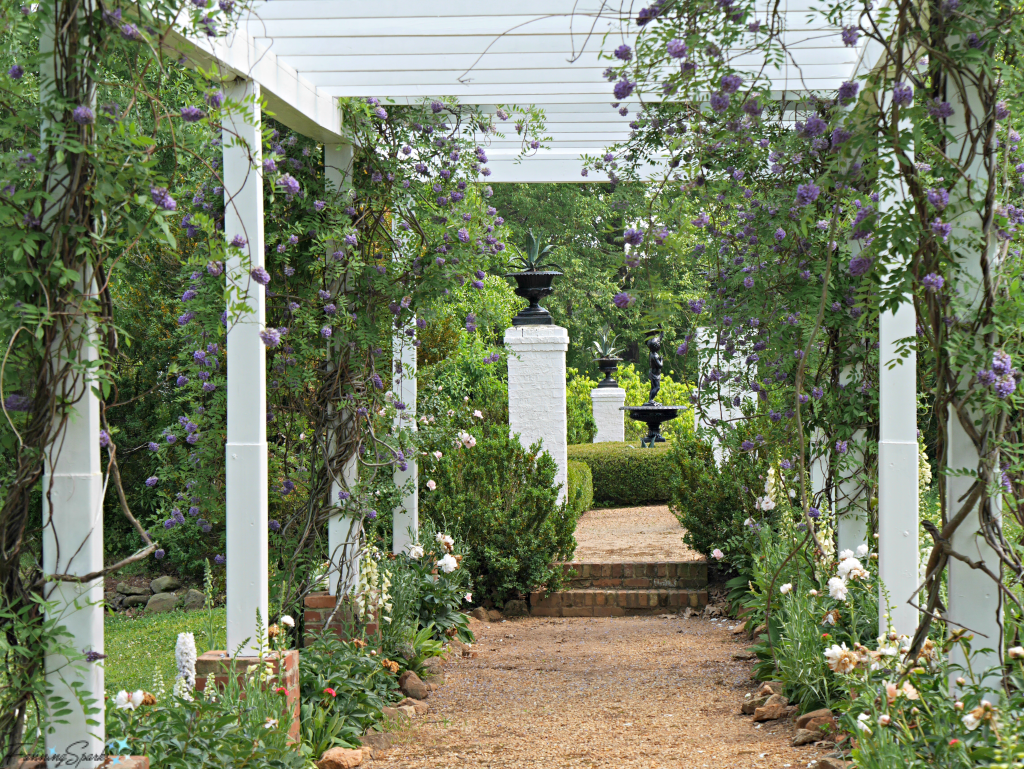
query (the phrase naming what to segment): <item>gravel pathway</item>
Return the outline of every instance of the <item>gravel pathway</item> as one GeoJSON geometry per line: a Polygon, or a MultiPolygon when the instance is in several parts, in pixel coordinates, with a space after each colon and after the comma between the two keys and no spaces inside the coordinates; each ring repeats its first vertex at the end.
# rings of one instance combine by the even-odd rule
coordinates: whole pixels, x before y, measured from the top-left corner
{"type": "Polygon", "coordinates": [[[790,748],[792,730],[789,720],[758,725],[738,713],[745,693],[751,689],[751,663],[732,660],[732,655],[744,648],[745,637],[732,634],[733,623],[665,615],[660,617],[561,619],[530,618],[475,625],[477,658],[451,660],[445,669],[446,684],[429,697],[430,711],[400,733],[400,743],[378,755],[369,766],[419,769],[534,767],[548,769],[566,767],[735,769],[802,769],[824,753],[813,747],[790,748]]]}
{"type": "Polygon", "coordinates": [[[594,562],[679,561],[703,560],[702,556],[684,544],[682,538],[684,530],[666,505],[627,508],[592,509],[581,516],[575,534],[578,544],[574,559],[578,562],[594,562]]]}

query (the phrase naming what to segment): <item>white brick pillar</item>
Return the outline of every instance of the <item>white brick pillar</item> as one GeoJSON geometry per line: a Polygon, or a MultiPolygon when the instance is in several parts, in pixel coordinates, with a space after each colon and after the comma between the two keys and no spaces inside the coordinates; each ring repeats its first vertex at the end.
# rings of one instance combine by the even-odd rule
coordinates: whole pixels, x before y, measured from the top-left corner
{"type": "Polygon", "coordinates": [[[548,326],[522,326],[506,329],[504,344],[509,351],[508,364],[509,424],[511,433],[520,435],[522,444],[527,447],[539,440],[543,441],[542,448],[550,453],[557,465],[555,483],[560,486],[558,501],[563,502],[566,496],[567,436],[566,391],[566,371],[565,358],[569,340],[566,329],[552,325],[548,326]]]}
{"type": "Polygon", "coordinates": [[[621,410],[625,400],[626,391],[618,387],[602,387],[598,386],[591,391],[593,415],[598,430],[592,442],[624,442],[624,426],[625,412],[621,410]]]}

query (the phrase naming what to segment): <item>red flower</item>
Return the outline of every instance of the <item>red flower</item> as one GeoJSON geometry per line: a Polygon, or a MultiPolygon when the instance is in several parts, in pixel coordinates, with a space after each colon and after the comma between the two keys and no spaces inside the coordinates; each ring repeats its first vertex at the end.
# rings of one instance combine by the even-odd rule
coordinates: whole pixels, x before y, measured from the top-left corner
{"type": "Polygon", "coordinates": [[[958,739],[954,738],[949,741],[949,746],[953,747],[954,746],[958,745],[960,742],[958,739]]]}
{"type": "Polygon", "coordinates": [[[275,687],[274,692],[280,694],[287,694],[287,690],[285,686],[280,686],[276,688],[275,687]]]}
{"type": "Polygon", "coordinates": [[[821,636],[822,639],[828,639],[830,638],[830,634],[828,633],[822,633],[821,636]]]}
{"type": "Polygon", "coordinates": [[[330,694],[332,697],[336,697],[336,691],[332,688],[329,687],[324,689],[324,693],[330,694]]]}

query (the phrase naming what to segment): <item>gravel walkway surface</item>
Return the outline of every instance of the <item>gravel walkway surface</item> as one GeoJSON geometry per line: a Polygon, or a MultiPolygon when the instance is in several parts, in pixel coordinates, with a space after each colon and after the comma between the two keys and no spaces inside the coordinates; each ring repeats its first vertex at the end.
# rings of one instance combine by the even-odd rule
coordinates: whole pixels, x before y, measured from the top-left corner
{"type": "Polygon", "coordinates": [[[702,556],[684,544],[682,538],[684,531],[668,507],[662,505],[628,508],[595,509],[584,513],[579,520],[575,534],[578,544],[574,559],[578,562],[593,562],[680,561],[703,560],[702,556]]]}
{"type": "Polygon", "coordinates": [[[370,766],[416,769],[562,767],[737,769],[802,769],[825,752],[813,747],[790,748],[793,729],[788,720],[758,725],[738,713],[745,694],[753,687],[750,676],[751,663],[734,661],[731,656],[745,647],[746,639],[731,632],[736,623],[666,615],[662,617],[554,619],[530,618],[472,625],[478,638],[476,658],[451,660],[445,670],[446,684],[429,697],[430,710],[401,732],[400,743],[376,756],[370,766]]]}

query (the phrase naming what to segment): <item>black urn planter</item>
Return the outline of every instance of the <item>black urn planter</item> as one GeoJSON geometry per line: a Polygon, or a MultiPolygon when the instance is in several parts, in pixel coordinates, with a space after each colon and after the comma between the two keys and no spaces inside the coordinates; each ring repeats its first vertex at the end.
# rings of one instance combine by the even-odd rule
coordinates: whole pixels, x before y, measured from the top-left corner
{"type": "Polygon", "coordinates": [[[549,312],[539,304],[539,300],[553,293],[552,283],[554,278],[564,274],[557,271],[528,271],[508,274],[504,277],[510,277],[515,279],[517,287],[513,293],[529,301],[529,305],[518,313],[512,320],[513,326],[552,325],[553,321],[549,312]]]}
{"type": "Polygon", "coordinates": [[[620,357],[597,358],[596,362],[599,370],[606,376],[598,383],[597,387],[602,388],[614,388],[618,387],[618,383],[613,377],[617,370],[618,363],[622,360],[620,357]]]}

